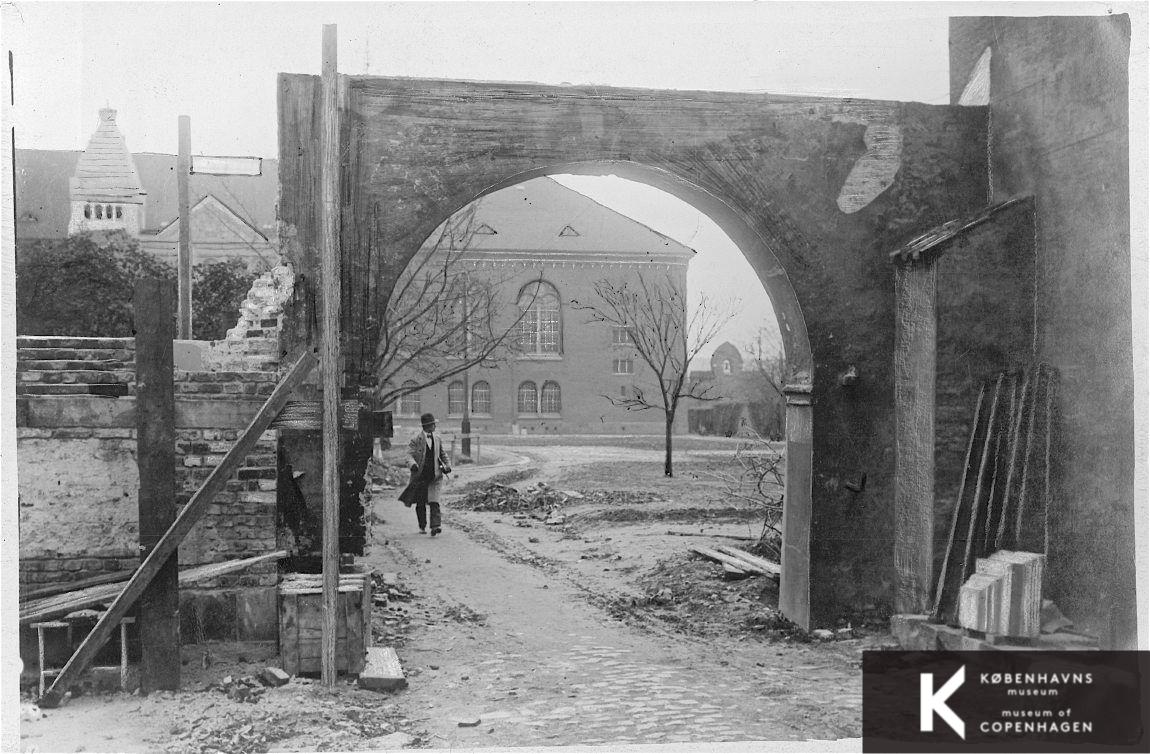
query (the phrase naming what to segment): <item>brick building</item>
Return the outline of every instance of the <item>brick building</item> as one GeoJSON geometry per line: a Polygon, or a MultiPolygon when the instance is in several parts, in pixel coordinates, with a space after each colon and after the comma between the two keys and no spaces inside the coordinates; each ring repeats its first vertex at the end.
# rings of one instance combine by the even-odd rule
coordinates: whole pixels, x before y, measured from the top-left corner
{"type": "Polygon", "coordinates": [[[688,408],[688,424],[690,432],[701,434],[733,435],[746,425],[770,440],[778,440],[783,437],[785,417],[785,402],[779,386],[781,376],[770,372],[771,367],[767,364],[758,365],[753,359],[745,360],[742,352],[729,341],[719,345],[710,356],[710,370],[693,370],[689,378],[708,388],[708,396],[716,399],[710,402],[694,404],[688,408]]]}
{"type": "MultiPolygon", "coordinates": [[[[459,267],[496,283],[502,308],[496,326],[504,331],[524,307],[529,308],[517,331],[519,352],[490,367],[478,367],[463,375],[402,397],[395,407],[396,424],[414,429],[422,412],[434,412],[445,431],[458,426],[469,393],[472,431],[482,433],[662,433],[664,417],[654,410],[638,412],[615,406],[604,396],[627,395],[636,388],[658,395],[653,373],[639,358],[626,333],[600,323],[588,323],[588,314],[575,308],[575,302],[595,302],[594,283],[599,280],[637,280],[640,275],[653,282],[669,278],[678,290],[685,291],[687,268],[694,251],[546,177],[521,183],[481,199],[470,222],[470,235],[458,259],[459,267]]],[[[683,411],[674,426],[680,433],[687,428],[683,411]]],[[[411,375],[402,382],[416,384],[420,375],[411,375]]]]}
{"type": "MultiPolygon", "coordinates": [[[[99,110],[99,122],[84,151],[16,149],[16,233],[19,240],[62,238],[76,233],[122,230],[139,241],[141,248],[174,264],[178,231],[178,214],[175,154],[132,154],[116,122],[117,110],[106,108],[99,110]]],[[[277,160],[263,160],[261,176],[223,176],[192,174],[189,181],[194,262],[242,258],[252,270],[265,271],[279,260],[276,219],[277,160]]]]}

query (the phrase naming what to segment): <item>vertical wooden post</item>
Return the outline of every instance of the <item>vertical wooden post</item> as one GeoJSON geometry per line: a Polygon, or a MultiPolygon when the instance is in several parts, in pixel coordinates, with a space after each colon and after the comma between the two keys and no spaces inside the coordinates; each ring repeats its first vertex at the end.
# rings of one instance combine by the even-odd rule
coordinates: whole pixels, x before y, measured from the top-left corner
{"type": "Polygon", "coordinates": [[[179,339],[192,339],[192,252],[190,230],[189,184],[191,167],[191,128],[189,116],[181,115],[178,119],[177,192],[178,198],[178,239],[177,254],[179,339]]]}
{"type": "MultiPolygon", "coordinates": [[[[141,560],[145,559],[176,518],[175,444],[176,440],[173,373],[173,343],[175,328],[171,284],[157,279],[144,279],[137,284],[134,297],[134,312],[136,335],[136,375],[137,461],[139,473],[139,540],[141,560]]],[[[154,690],[178,690],[180,677],[178,556],[173,552],[139,599],[139,629],[141,640],[141,690],[144,694],[154,690]]]]}
{"type": "Polygon", "coordinates": [[[321,644],[321,680],[324,685],[334,686],[337,676],[336,664],[339,532],[339,412],[341,393],[341,368],[339,331],[340,299],[338,187],[339,177],[339,120],[337,51],[338,41],[336,25],[326,24],[322,31],[322,109],[320,199],[320,237],[322,313],[321,342],[323,467],[322,472],[323,510],[322,546],[323,608],[321,644]]]}
{"type": "Polygon", "coordinates": [[[895,402],[895,525],[896,612],[922,614],[930,610],[933,561],[935,460],[934,455],[935,436],[936,318],[936,264],[932,261],[908,261],[895,265],[896,320],[894,360],[895,402]]]}

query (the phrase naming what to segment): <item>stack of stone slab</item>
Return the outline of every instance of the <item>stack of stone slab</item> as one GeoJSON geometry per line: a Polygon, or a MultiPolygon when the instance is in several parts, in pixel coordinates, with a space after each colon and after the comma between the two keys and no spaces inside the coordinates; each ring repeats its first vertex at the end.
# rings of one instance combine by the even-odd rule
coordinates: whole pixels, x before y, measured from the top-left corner
{"type": "Polygon", "coordinates": [[[976,559],[974,574],[961,586],[958,603],[958,622],[961,627],[996,637],[1008,637],[1016,639],[1035,639],[1040,635],[1041,589],[1045,556],[1037,553],[1001,550],[987,557],[976,559]]]}

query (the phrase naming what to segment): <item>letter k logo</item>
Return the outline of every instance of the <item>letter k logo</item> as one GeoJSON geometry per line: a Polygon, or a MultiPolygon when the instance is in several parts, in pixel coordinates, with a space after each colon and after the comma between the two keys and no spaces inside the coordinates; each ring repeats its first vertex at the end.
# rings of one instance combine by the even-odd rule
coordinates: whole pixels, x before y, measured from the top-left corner
{"type": "Polygon", "coordinates": [[[965,682],[965,666],[962,666],[942,687],[934,691],[933,673],[924,673],[920,674],[920,731],[925,732],[934,732],[934,714],[936,713],[965,741],[965,726],[962,720],[946,703],[952,694],[965,682]]]}

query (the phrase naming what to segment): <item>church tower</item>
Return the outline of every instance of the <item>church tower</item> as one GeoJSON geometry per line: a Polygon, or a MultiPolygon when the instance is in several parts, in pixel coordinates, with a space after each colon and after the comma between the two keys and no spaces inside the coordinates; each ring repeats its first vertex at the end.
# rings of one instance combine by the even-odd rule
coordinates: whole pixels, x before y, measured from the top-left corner
{"type": "Polygon", "coordinates": [[[77,164],[75,173],[70,182],[71,214],[68,231],[70,235],[86,231],[125,230],[129,235],[138,236],[144,221],[145,192],[123,136],[116,125],[116,109],[104,108],[99,111],[99,124],[77,164]]]}

